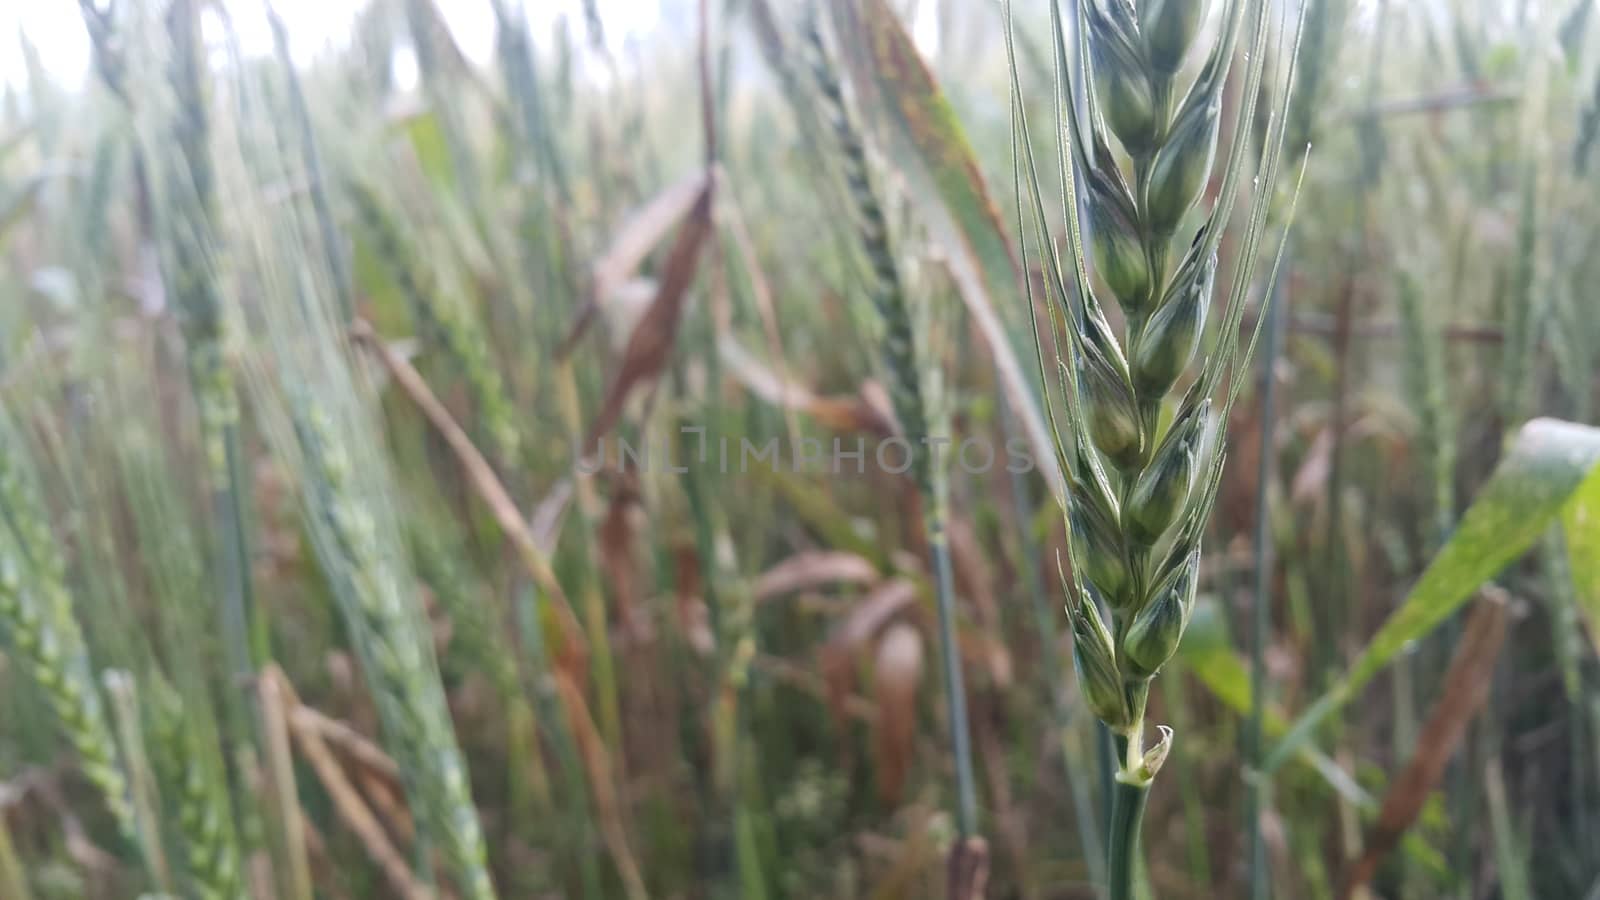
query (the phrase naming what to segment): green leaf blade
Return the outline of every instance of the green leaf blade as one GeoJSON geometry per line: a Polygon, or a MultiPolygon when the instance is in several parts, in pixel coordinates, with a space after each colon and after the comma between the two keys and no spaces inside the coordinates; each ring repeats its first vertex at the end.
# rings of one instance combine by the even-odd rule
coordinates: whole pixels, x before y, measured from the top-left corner
{"type": "Polygon", "coordinates": [[[1593,612],[1596,579],[1593,548],[1600,540],[1594,533],[1600,509],[1600,428],[1541,417],[1525,424],[1463,517],[1459,526],[1400,605],[1355,660],[1347,674],[1302,714],[1265,761],[1264,769],[1273,771],[1313,737],[1323,721],[1334,715],[1405,648],[1431,632],[1469,599],[1476,589],[1492,579],[1529,548],[1565,509],[1570,526],[1575,510],[1584,510],[1576,531],[1575,571],[1583,571],[1590,589],[1585,594],[1586,608],[1593,612]]]}
{"type": "Polygon", "coordinates": [[[1592,471],[1600,464],[1600,429],[1541,417],[1522,427],[1509,451],[1479,493],[1456,530],[1396,612],[1390,616],[1352,666],[1345,680],[1346,693],[1355,694],[1410,643],[1424,636],[1458,609],[1476,588],[1498,575],[1503,569],[1527,550],[1586,481],[1596,481],[1592,471]]]}
{"type": "Polygon", "coordinates": [[[1593,476],[1587,479],[1568,504],[1563,514],[1563,529],[1578,609],[1586,621],[1590,638],[1596,649],[1600,653],[1600,477],[1593,476]]]}

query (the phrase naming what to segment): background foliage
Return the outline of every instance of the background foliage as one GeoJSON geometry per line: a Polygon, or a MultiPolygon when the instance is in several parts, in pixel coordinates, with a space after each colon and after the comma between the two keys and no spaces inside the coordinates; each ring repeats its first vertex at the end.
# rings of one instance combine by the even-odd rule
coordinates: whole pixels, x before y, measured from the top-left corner
{"type": "MultiPolygon", "coordinates": [[[[659,31],[624,43],[607,37],[608,4],[588,1],[534,30],[515,0],[488,0],[498,25],[493,58],[468,59],[432,0],[371,0],[347,42],[301,67],[238,49],[238,24],[261,7],[185,0],[83,0],[95,74],[77,91],[52,82],[23,36],[30,75],[0,112],[0,898],[243,896],[945,897],[954,790],[936,611],[918,484],[879,470],[684,465],[701,448],[805,439],[872,452],[905,424],[869,286],[885,256],[906,283],[933,432],[1032,448],[1034,472],[949,467],[947,534],[990,897],[1097,897],[1108,750],[1074,686],[1061,587],[1062,525],[1031,340],[1017,222],[1002,6],[949,0],[705,0],[664,10],[659,31]],[[819,70],[843,85],[864,157],[841,155],[819,70]],[[863,240],[853,165],[877,187],[884,241],[863,240]]],[[[1230,453],[1191,625],[1150,704],[1180,734],[1146,818],[1144,878],[1150,896],[1410,897],[1600,898],[1600,432],[1596,432],[1600,36],[1592,2],[1308,0],[1288,141],[1305,174],[1279,279],[1260,265],[1245,329],[1272,292],[1275,316],[1229,427],[1230,453]],[[1250,785],[1258,785],[1265,864],[1249,863],[1250,785]],[[1250,691],[1253,624],[1261,618],[1262,693],[1250,691]]],[[[1017,74],[1041,159],[1052,160],[1053,47],[1044,4],[1016,3],[1017,74]]],[[[1293,178],[1283,178],[1270,228],[1281,235],[1293,178]]]]}

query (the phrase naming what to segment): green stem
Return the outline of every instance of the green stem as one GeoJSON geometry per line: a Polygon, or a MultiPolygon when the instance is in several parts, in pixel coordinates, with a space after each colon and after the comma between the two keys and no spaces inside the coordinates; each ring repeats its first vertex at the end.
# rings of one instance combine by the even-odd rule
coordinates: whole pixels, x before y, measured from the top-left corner
{"type": "Polygon", "coordinates": [[[299,73],[292,60],[285,26],[280,17],[269,6],[268,18],[274,41],[275,54],[283,71],[295,127],[299,132],[298,137],[309,197],[329,271],[333,281],[340,314],[347,321],[355,316],[355,307],[350,270],[341,243],[342,238],[335,221],[329,200],[321,157],[299,73]]]}
{"type": "MultiPolygon", "coordinates": [[[[1206,845],[1205,824],[1206,811],[1192,763],[1186,755],[1178,754],[1168,762],[1178,767],[1177,778],[1184,816],[1187,848],[1188,873],[1198,887],[1211,885],[1211,874],[1206,845]]],[[[1162,681],[1164,704],[1171,726],[1177,733],[1184,733],[1185,711],[1180,681],[1169,678],[1162,681]]]]}
{"type": "Polygon", "coordinates": [[[172,882],[161,834],[159,804],[153,794],[153,778],[150,772],[139,714],[139,702],[132,677],[124,671],[107,672],[103,680],[110,703],[111,718],[121,746],[135,821],[138,827],[139,849],[150,876],[165,890],[172,890],[172,882]]]}
{"type": "Polygon", "coordinates": [[[1256,520],[1253,544],[1254,573],[1251,606],[1250,674],[1251,694],[1245,736],[1245,764],[1254,777],[1248,778],[1247,831],[1250,897],[1262,900],[1268,895],[1269,876],[1261,820],[1265,810],[1266,798],[1262,761],[1265,752],[1263,732],[1267,688],[1264,649],[1270,636],[1271,538],[1270,484],[1273,471],[1273,449],[1275,417],[1275,380],[1272,376],[1283,338],[1283,286],[1286,278],[1271,287],[1274,297],[1266,311],[1267,342],[1261,359],[1260,382],[1262,418],[1257,477],[1256,520]]]}
{"type": "Polygon", "coordinates": [[[31,900],[31,895],[20,861],[10,838],[9,827],[4,820],[0,820],[0,892],[9,897],[14,897],[18,900],[31,900]]]}
{"type": "Polygon", "coordinates": [[[963,839],[977,834],[976,795],[972,763],[965,692],[956,631],[952,566],[942,512],[936,504],[927,524],[931,560],[934,568],[937,607],[947,700],[951,747],[954,755],[957,784],[957,822],[959,834],[963,839]]]}
{"type": "Polygon", "coordinates": [[[524,675],[541,717],[548,725],[550,737],[555,748],[563,782],[564,802],[571,805],[572,814],[558,832],[558,840],[562,841],[566,861],[576,863],[582,885],[580,895],[588,900],[597,900],[602,894],[600,870],[589,840],[592,820],[588,789],[575,737],[560,705],[548,689],[542,686],[549,668],[542,617],[541,597],[533,586],[519,588],[516,617],[527,667],[524,675]]]}
{"type": "Polygon", "coordinates": [[[256,666],[270,657],[270,635],[264,623],[255,613],[255,601],[250,572],[250,538],[247,507],[249,490],[239,424],[236,420],[224,426],[221,434],[226,483],[217,487],[213,500],[213,508],[218,526],[224,529],[221,551],[224,605],[223,614],[225,637],[236,678],[254,678],[256,666]]]}
{"type": "Polygon", "coordinates": [[[735,770],[734,838],[738,878],[744,900],[767,900],[768,896],[762,862],[758,833],[760,825],[760,812],[753,795],[756,782],[756,756],[752,751],[757,749],[749,733],[749,699],[746,691],[741,691],[736,712],[734,747],[736,753],[735,770]]]}
{"type": "Polygon", "coordinates": [[[1140,852],[1140,833],[1149,791],[1149,782],[1136,783],[1124,780],[1124,773],[1119,773],[1114,786],[1108,860],[1109,870],[1110,900],[1132,900],[1134,893],[1136,863],[1140,852]]]}
{"type": "MultiPolygon", "coordinates": [[[[578,555],[584,564],[577,571],[582,580],[576,585],[581,599],[582,624],[592,651],[591,675],[598,702],[599,724],[608,749],[620,763],[621,755],[620,695],[604,597],[599,579],[600,565],[593,535],[597,533],[599,516],[592,487],[579,480],[575,487],[574,505],[585,527],[577,529],[578,555]]],[[[554,377],[560,413],[571,446],[579,448],[582,434],[582,417],[576,376],[571,365],[564,362],[557,365],[554,377]]]]}
{"type": "Polygon", "coordinates": [[[1097,800],[1099,813],[1104,831],[1108,834],[1110,830],[1114,777],[1114,773],[1118,767],[1112,760],[1120,758],[1117,748],[1118,737],[1100,720],[1096,719],[1094,725],[1094,740],[1096,755],[1096,768],[1099,784],[1097,800]]]}
{"type": "MultiPolygon", "coordinates": [[[[1098,888],[1104,886],[1104,856],[1099,844],[1100,830],[1095,827],[1089,787],[1083,780],[1082,770],[1077,764],[1077,744],[1072,735],[1072,703],[1065,691],[1067,684],[1064,666],[1057,651],[1057,611],[1052,609],[1039,576],[1040,556],[1038,544],[1030,526],[1018,530],[1020,570],[1039,638],[1041,666],[1046,679],[1061,750],[1065,781],[1073,807],[1081,848],[1091,883],[1098,888]]],[[[1026,479],[1021,472],[1012,472],[1010,482],[1018,522],[1030,523],[1034,520],[1033,498],[1026,479]]],[[[1018,434],[1014,413],[1002,397],[1000,411],[1007,440],[1018,434]]],[[[1094,731],[1094,740],[1099,740],[1099,733],[1094,731]]]]}

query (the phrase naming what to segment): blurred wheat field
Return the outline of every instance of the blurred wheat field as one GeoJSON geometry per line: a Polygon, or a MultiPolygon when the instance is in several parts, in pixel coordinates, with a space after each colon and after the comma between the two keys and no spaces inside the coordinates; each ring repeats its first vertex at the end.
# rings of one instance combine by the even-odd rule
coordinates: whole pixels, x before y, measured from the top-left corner
{"type": "Polygon", "coordinates": [[[64,73],[19,11],[0,119],[0,898],[883,898],[1473,898],[1600,900],[1600,216],[1600,27],[1593,0],[1430,0],[583,0],[359,0],[326,47],[305,49],[329,25],[252,0],[81,0],[68,19],[90,57],[80,79],[64,73]],[[463,21],[492,24],[492,42],[466,42],[463,21]]]}

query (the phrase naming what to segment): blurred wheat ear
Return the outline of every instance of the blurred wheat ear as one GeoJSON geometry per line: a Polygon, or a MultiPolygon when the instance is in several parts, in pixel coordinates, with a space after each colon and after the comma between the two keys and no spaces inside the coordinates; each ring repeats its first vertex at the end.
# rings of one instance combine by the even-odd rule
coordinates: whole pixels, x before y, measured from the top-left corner
{"type": "Polygon", "coordinates": [[[0,623],[16,660],[43,692],[61,730],[76,751],[80,768],[100,793],[125,839],[133,846],[143,845],[131,804],[128,787],[84,639],[66,584],[66,567],[48,523],[21,432],[5,412],[0,409],[0,623]]]}
{"type": "MultiPolygon", "coordinates": [[[[274,452],[293,476],[313,548],[327,578],[377,708],[387,742],[399,765],[421,845],[437,851],[457,892],[474,900],[496,896],[488,871],[486,847],[443,686],[426,615],[399,526],[399,504],[372,400],[375,392],[345,339],[346,327],[324,255],[303,252],[315,239],[314,216],[301,200],[278,204],[265,200],[263,185],[299,177],[291,160],[273,151],[286,143],[274,130],[276,122],[246,118],[225,131],[218,167],[232,197],[237,246],[246,248],[236,274],[261,301],[237,312],[264,336],[265,353],[251,360],[249,387],[274,452]]],[[[259,100],[259,87],[245,77],[238,87],[259,100]]]]}
{"type": "Polygon", "coordinates": [[[886,203],[886,195],[852,98],[846,94],[839,63],[821,30],[817,2],[805,7],[800,24],[805,81],[794,68],[784,69],[801,104],[827,132],[827,156],[844,189],[840,193],[865,265],[860,280],[882,336],[879,364],[883,367],[899,432],[910,446],[909,474],[920,502],[934,584],[951,753],[955,772],[954,809],[958,836],[951,848],[948,869],[950,897],[966,898],[982,896],[988,872],[987,847],[979,832],[978,809],[965,686],[957,634],[958,615],[948,539],[948,476],[930,441],[945,435],[939,358],[930,343],[927,303],[905,280],[886,203]]]}

